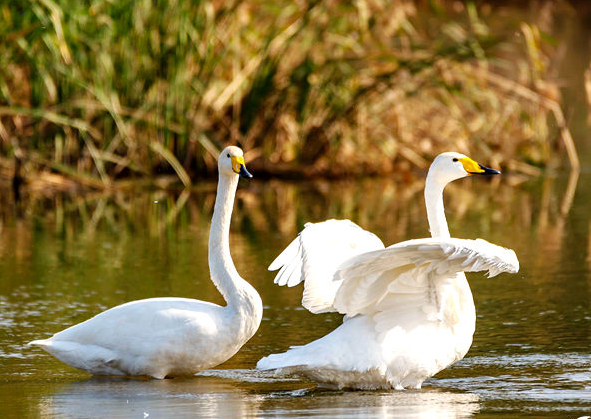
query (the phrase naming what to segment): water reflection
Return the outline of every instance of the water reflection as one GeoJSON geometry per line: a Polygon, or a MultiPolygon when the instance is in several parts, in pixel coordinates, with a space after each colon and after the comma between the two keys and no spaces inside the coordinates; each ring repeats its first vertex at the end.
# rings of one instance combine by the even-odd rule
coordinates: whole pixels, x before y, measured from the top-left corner
{"type": "Polygon", "coordinates": [[[239,418],[256,417],[258,403],[257,397],[250,396],[233,383],[222,380],[202,379],[174,380],[138,380],[103,378],[94,378],[64,385],[55,394],[41,399],[39,405],[39,416],[70,418],[145,418],[173,417],[172,412],[175,418],[239,418]]]}
{"type": "Polygon", "coordinates": [[[407,418],[429,419],[436,418],[448,419],[473,417],[479,410],[478,396],[470,393],[452,392],[427,389],[420,391],[413,391],[378,393],[357,392],[348,394],[331,392],[312,394],[296,398],[290,395],[285,395],[286,399],[266,398],[260,406],[264,409],[260,417],[283,417],[304,418],[308,417],[323,418],[382,418],[386,419],[407,418]]]}
{"type": "Polygon", "coordinates": [[[39,405],[39,416],[70,418],[126,418],[151,417],[202,418],[248,418],[252,417],[327,418],[450,418],[470,418],[479,411],[478,395],[466,392],[453,392],[436,389],[428,389],[421,391],[383,392],[358,392],[352,393],[316,390],[312,388],[289,389],[281,390],[283,382],[276,379],[257,376],[258,372],[239,370],[212,370],[194,379],[157,381],[153,380],[134,380],[103,378],[95,378],[63,385],[54,394],[41,398],[39,405]],[[250,389],[244,383],[250,383],[250,389]]]}
{"type": "Polygon", "coordinates": [[[585,412],[591,403],[591,373],[588,368],[589,358],[587,354],[571,353],[555,354],[529,353],[519,354],[520,348],[512,347],[518,353],[475,356],[468,357],[452,367],[453,371],[446,372],[449,378],[430,379],[429,384],[438,387],[469,390],[479,395],[481,401],[489,405],[496,404],[501,400],[505,411],[512,410],[516,412],[533,411],[553,411],[558,401],[563,411],[585,412]]]}
{"type": "MultiPolygon", "coordinates": [[[[410,180],[398,179],[369,179],[353,182],[344,181],[334,182],[321,181],[290,183],[276,181],[264,182],[251,181],[240,186],[237,196],[237,210],[233,219],[233,231],[250,232],[277,232],[288,240],[302,228],[304,222],[323,220],[329,218],[350,218],[365,228],[380,234],[384,241],[390,243],[410,237],[422,237],[428,234],[423,198],[424,178],[410,180]]],[[[45,196],[33,193],[25,195],[26,218],[14,218],[10,202],[0,206],[0,231],[12,235],[0,243],[0,255],[13,255],[19,258],[29,258],[34,229],[42,228],[55,233],[58,237],[68,240],[77,237],[94,240],[98,229],[122,233],[124,238],[130,233],[141,231],[152,237],[169,237],[181,228],[190,228],[198,234],[206,233],[215,197],[215,183],[206,182],[193,191],[165,191],[139,192],[127,191],[103,192],[81,196],[45,196]]],[[[446,190],[446,210],[454,235],[477,234],[487,238],[492,223],[516,222],[525,227],[534,227],[540,235],[549,236],[553,243],[564,234],[564,226],[577,191],[579,174],[572,171],[568,177],[548,177],[526,183],[523,187],[514,187],[524,181],[516,175],[493,179],[486,186],[474,185],[469,179],[451,184],[446,190]],[[461,228],[468,217],[480,218],[480,225],[467,229],[461,228]]]]}
{"type": "Polygon", "coordinates": [[[330,392],[315,390],[311,383],[252,375],[257,359],[318,338],[340,325],[341,317],[333,314],[313,315],[301,308],[301,287],[278,288],[265,268],[308,221],[348,217],[389,243],[428,235],[421,180],[369,179],[353,182],[252,182],[239,185],[231,234],[231,250],[239,272],[259,290],[266,308],[259,333],[229,362],[195,380],[152,381],[91,379],[42,352],[23,346],[30,339],[44,337],[125,301],[158,296],[188,297],[223,303],[206,270],[208,228],[215,195],[215,183],[204,183],[191,192],[122,191],[84,196],[23,196],[25,216],[17,219],[9,207],[0,204],[0,416],[7,412],[20,417],[142,417],[144,411],[152,416],[250,417],[470,417],[509,411],[515,417],[523,412],[584,413],[591,409],[591,377],[588,372],[588,349],[591,345],[591,194],[591,174],[583,171],[579,178],[567,175],[529,180],[506,175],[490,182],[459,181],[446,191],[446,209],[451,232],[455,237],[480,238],[515,249],[521,263],[521,273],[488,279],[478,274],[469,275],[478,315],[474,344],[464,360],[429,380],[421,392],[330,392]]]}

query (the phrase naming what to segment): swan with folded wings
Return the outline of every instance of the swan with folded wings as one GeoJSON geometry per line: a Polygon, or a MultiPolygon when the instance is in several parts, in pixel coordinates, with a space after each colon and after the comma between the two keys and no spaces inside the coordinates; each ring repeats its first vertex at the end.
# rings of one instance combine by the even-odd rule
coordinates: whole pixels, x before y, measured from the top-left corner
{"type": "Polygon", "coordinates": [[[345,315],[343,324],[326,336],[305,345],[290,348],[287,352],[269,355],[258,362],[257,368],[265,370],[276,369],[278,373],[302,375],[327,387],[362,389],[395,388],[420,388],[423,381],[462,358],[470,348],[475,327],[475,308],[470,288],[464,272],[487,271],[491,277],[503,272],[517,273],[519,264],[514,251],[480,240],[450,238],[443,205],[443,190],[449,182],[471,175],[493,175],[501,172],[486,167],[459,153],[447,152],[437,156],[429,169],[424,192],[431,238],[408,240],[385,248],[379,238],[348,220],[331,220],[314,224],[308,223],[300,234],[269,266],[270,271],[280,269],[274,281],[279,285],[294,286],[304,281],[303,306],[313,313],[336,311],[345,315]]]}
{"type": "Polygon", "coordinates": [[[166,377],[187,376],[222,363],[234,355],[257,332],[262,316],[262,301],[256,290],[238,274],[231,257],[229,243],[230,221],[239,177],[252,178],[246,168],[242,149],[231,146],[224,149],[218,159],[219,179],[209,238],[209,267],[212,280],[227,302],[226,307],[195,299],[166,297],[145,299],[129,302],[109,309],[90,319],[61,331],[46,339],[32,341],[28,344],[40,347],[68,365],[99,375],[115,375],[148,376],[161,379],[166,377]]]}

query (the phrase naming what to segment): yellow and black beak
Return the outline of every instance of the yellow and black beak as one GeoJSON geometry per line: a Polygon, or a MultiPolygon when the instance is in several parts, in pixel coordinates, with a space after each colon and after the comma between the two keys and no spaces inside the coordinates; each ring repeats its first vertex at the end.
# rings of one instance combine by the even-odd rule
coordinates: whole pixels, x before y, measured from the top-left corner
{"type": "Polygon", "coordinates": [[[486,167],[467,157],[459,159],[463,166],[466,171],[470,174],[489,175],[500,174],[501,172],[495,169],[490,168],[486,167]]]}
{"type": "Polygon", "coordinates": [[[245,163],[243,156],[233,156],[231,157],[232,167],[233,171],[239,175],[244,178],[253,178],[252,174],[248,172],[246,168],[245,163]]]}

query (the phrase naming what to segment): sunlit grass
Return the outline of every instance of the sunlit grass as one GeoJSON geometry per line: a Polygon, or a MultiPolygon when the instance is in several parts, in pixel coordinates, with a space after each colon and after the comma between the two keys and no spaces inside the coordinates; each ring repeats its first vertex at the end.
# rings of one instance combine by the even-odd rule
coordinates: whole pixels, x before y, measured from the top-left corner
{"type": "Polygon", "coordinates": [[[80,2],[73,0],[8,1],[0,6],[0,130],[2,165],[10,167],[15,159],[22,163],[20,176],[28,178],[50,170],[92,187],[110,186],[118,178],[174,173],[183,184],[190,185],[190,174],[214,170],[217,150],[227,143],[240,143],[249,153],[246,158],[261,172],[289,175],[300,173],[327,175],[386,172],[425,164],[437,152],[450,149],[487,156],[489,163],[533,172],[548,162],[557,132],[551,128],[561,114],[551,93],[557,88],[545,79],[547,52],[539,30],[533,25],[511,21],[493,30],[472,2],[453,12],[437,1],[419,9],[412,1],[365,2],[217,2],[137,0],[80,2]]]}

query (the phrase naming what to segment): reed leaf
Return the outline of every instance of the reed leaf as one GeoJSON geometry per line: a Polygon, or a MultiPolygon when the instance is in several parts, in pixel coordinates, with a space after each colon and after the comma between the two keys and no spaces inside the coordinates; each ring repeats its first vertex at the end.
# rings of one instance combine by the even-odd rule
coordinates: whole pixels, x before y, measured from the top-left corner
{"type": "Polygon", "coordinates": [[[97,0],[88,5],[72,0],[38,0],[27,2],[11,0],[0,5],[0,122],[3,128],[0,155],[8,157],[18,147],[29,174],[49,167],[67,177],[79,171],[104,188],[123,177],[153,175],[166,169],[188,187],[192,176],[215,172],[215,155],[226,143],[239,144],[259,157],[249,163],[255,170],[277,174],[308,174],[337,176],[389,172],[423,164],[439,151],[485,152],[499,164],[518,160],[541,168],[549,162],[553,142],[561,138],[573,163],[577,153],[565,123],[555,129],[552,121],[563,119],[558,98],[543,99],[559,90],[548,78],[552,45],[533,20],[509,20],[482,13],[478,2],[455,3],[400,0],[367,2],[207,1],[97,0]],[[492,81],[500,78],[521,87],[511,91],[492,81]],[[518,30],[522,38],[512,36],[518,30]]]}

